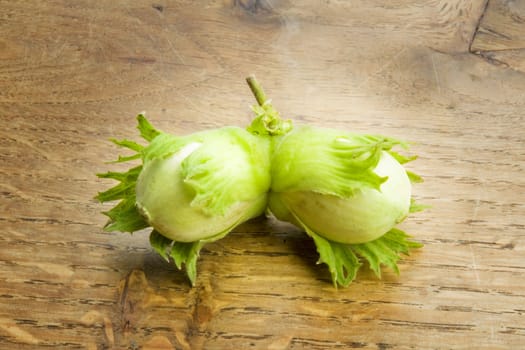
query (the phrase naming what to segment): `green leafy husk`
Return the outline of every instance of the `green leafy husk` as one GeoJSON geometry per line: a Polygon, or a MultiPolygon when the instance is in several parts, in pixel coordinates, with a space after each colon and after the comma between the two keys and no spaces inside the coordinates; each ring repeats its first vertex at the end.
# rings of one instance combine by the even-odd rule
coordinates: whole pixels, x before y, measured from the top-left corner
{"type": "MultiPolygon", "coordinates": [[[[104,228],[108,232],[116,231],[132,233],[150,227],[148,223],[138,210],[136,204],[136,186],[139,175],[143,168],[142,164],[123,172],[109,172],[97,174],[98,177],[116,180],[118,184],[98,194],[95,198],[101,203],[118,201],[116,205],[108,211],[103,212],[109,219],[104,228]]],[[[126,162],[141,159],[145,161],[165,156],[180,148],[182,141],[167,134],[162,133],[151,125],[144,115],[140,114],[137,117],[139,134],[150,144],[145,146],[130,140],[110,140],[118,146],[134,151],[134,154],[127,156],[119,156],[116,162],[126,162]]],[[[195,282],[197,273],[197,262],[201,248],[207,243],[221,238],[230,231],[222,232],[207,239],[193,242],[176,242],[164,236],[152,228],[150,235],[150,243],[153,249],[163,258],[168,261],[172,260],[178,269],[185,268],[188,278],[193,286],[195,282]]]]}
{"type": "MultiPolygon", "coordinates": [[[[102,203],[115,201],[119,201],[111,210],[103,212],[109,219],[104,228],[108,232],[115,231],[128,232],[132,233],[148,227],[149,225],[146,221],[140,214],[135,205],[136,200],[135,191],[136,183],[139,175],[142,169],[142,165],[138,165],[124,172],[114,172],[110,171],[96,175],[100,178],[108,178],[120,182],[106,191],[100,192],[95,198],[102,203]]],[[[135,153],[129,156],[119,156],[116,162],[126,162],[141,158],[141,153],[145,147],[131,140],[118,140],[112,139],[111,141],[118,146],[134,151],[135,153]]],[[[150,141],[161,133],[153,127],[147,120],[143,114],[137,115],[138,125],[138,129],[141,135],[146,141],[150,141]]]]}
{"type": "MultiPolygon", "coordinates": [[[[407,150],[409,143],[380,135],[362,135],[330,129],[322,129],[305,126],[292,128],[290,122],[285,132],[268,133],[273,136],[272,179],[271,189],[275,194],[290,192],[295,193],[312,191],[313,193],[342,198],[350,198],[360,191],[371,189],[380,191],[381,186],[388,178],[375,174],[374,170],[378,164],[383,153],[386,152],[402,165],[417,159],[417,156],[406,156],[392,149],[397,146],[407,150]],[[282,142],[286,142],[288,147],[280,147],[282,142]]],[[[380,237],[366,243],[354,244],[336,242],[322,236],[311,229],[280,200],[271,195],[269,212],[279,219],[284,220],[303,228],[314,241],[319,255],[319,263],[325,263],[328,267],[334,286],[348,286],[354,279],[365,261],[379,279],[381,275],[381,267],[386,266],[399,273],[397,263],[402,255],[408,255],[411,249],[420,248],[422,244],[415,242],[405,232],[394,227],[380,237]]],[[[253,85],[248,81],[259,105],[254,107],[257,117],[251,125],[256,131],[263,124],[279,125],[279,116],[256,81],[253,85]]],[[[426,206],[419,204],[412,197],[409,213],[425,210],[426,206]]],[[[418,183],[423,181],[420,176],[410,171],[405,171],[411,183],[418,183]]]]}
{"type": "MultiPolygon", "coordinates": [[[[408,147],[406,142],[383,136],[350,134],[333,130],[327,132],[328,139],[309,138],[308,127],[294,129],[290,120],[282,120],[278,112],[267,98],[255,77],[249,77],[247,81],[258,103],[253,108],[255,117],[247,129],[251,134],[271,140],[269,150],[276,157],[298,157],[314,161],[308,166],[315,166],[316,159],[322,159],[325,166],[327,161],[331,166],[320,167],[318,174],[312,177],[304,173],[304,169],[294,168],[272,169],[272,177],[281,179],[277,187],[273,184],[273,191],[300,190],[304,191],[313,190],[319,193],[347,198],[364,189],[379,189],[386,178],[377,175],[372,171],[378,163],[382,152],[388,152],[400,165],[415,160],[417,156],[406,156],[392,150],[393,146],[408,147]],[[300,154],[304,149],[297,147],[294,154],[274,154],[284,136],[301,133],[312,142],[317,142],[321,145],[319,154],[300,154]],[[293,177],[303,179],[299,184],[285,180],[293,177]]],[[[314,241],[319,255],[318,263],[326,264],[335,287],[350,285],[365,262],[377,277],[381,279],[381,267],[387,267],[399,274],[398,261],[411,250],[422,246],[401,230],[393,228],[381,237],[369,242],[357,244],[346,244],[332,241],[311,230],[296,217],[288,217],[289,221],[303,228],[314,241]]],[[[139,175],[143,169],[143,164],[122,172],[107,172],[96,176],[118,181],[117,185],[95,196],[101,203],[118,201],[113,208],[103,213],[109,218],[104,228],[107,231],[137,232],[150,226],[137,208],[135,191],[139,175]]],[[[130,140],[111,140],[115,145],[133,151],[130,155],[119,156],[113,163],[121,163],[139,160],[146,162],[172,154],[182,147],[187,140],[163,133],[152,126],[143,114],[137,116],[139,134],[149,144],[143,145],[130,140]]],[[[195,284],[197,272],[197,262],[201,249],[205,244],[224,237],[236,224],[210,238],[189,242],[177,242],[152,229],[149,238],[152,248],[165,260],[172,261],[179,270],[184,268],[191,284],[195,284]]],[[[226,194],[221,197],[210,196],[208,185],[216,187],[223,185],[207,180],[210,174],[197,165],[215,161],[197,154],[192,160],[186,160],[182,167],[189,185],[198,193],[192,205],[201,206],[213,213],[222,213],[227,205],[234,200],[226,194]]],[[[417,212],[428,208],[412,199],[409,212],[417,212]]],[[[422,182],[422,177],[408,170],[407,175],[412,183],[422,182]]],[[[200,138],[199,133],[189,137],[200,138]]]]}
{"type": "Polygon", "coordinates": [[[318,263],[323,263],[327,265],[330,272],[333,283],[335,287],[340,286],[347,287],[355,278],[362,265],[363,260],[367,262],[370,268],[378,278],[381,278],[381,267],[386,266],[390,268],[397,274],[399,274],[399,269],[397,265],[398,260],[401,258],[401,254],[408,255],[411,249],[419,248],[423,246],[422,244],[412,240],[404,231],[394,228],[384,235],[373,241],[360,244],[345,244],[331,241],[318,235],[310,230],[306,230],[308,235],[313,238],[319,257],[318,263]]]}
{"type": "Polygon", "coordinates": [[[317,193],[337,196],[343,198],[349,198],[359,191],[365,189],[379,190],[381,186],[387,179],[376,174],[374,170],[380,160],[383,150],[400,157],[400,155],[389,151],[396,145],[406,146],[404,142],[396,139],[374,135],[361,135],[342,132],[338,130],[300,126],[275,142],[275,150],[272,162],[280,165],[272,167],[272,190],[276,192],[299,191],[313,191],[317,193]]]}
{"type": "Polygon", "coordinates": [[[176,267],[180,270],[185,266],[186,273],[192,285],[195,285],[197,273],[197,262],[200,251],[204,244],[202,241],[190,242],[176,242],[162,235],[153,229],[149,236],[150,244],[157,253],[167,261],[172,259],[176,267]]]}

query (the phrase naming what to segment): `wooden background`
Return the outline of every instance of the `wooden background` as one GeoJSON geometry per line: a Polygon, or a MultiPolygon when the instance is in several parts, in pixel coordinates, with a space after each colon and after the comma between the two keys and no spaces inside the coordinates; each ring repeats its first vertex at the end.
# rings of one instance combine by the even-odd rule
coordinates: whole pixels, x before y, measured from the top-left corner
{"type": "Polygon", "coordinates": [[[0,225],[0,349],[330,349],[516,349],[525,347],[525,60],[525,2],[520,0],[350,0],[87,1],[0,1],[0,225]],[[427,181],[415,187],[415,197],[433,208],[411,217],[401,226],[426,245],[401,263],[401,276],[385,269],[382,281],[365,269],[348,289],[333,289],[326,266],[314,265],[317,257],[313,243],[300,231],[275,221],[257,220],[244,225],[222,240],[204,247],[200,261],[197,285],[191,289],[185,275],[160,259],[149,247],[146,232],[133,235],[102,232],[104,207],[93,200],[93,196],[113,183],[94,176],[113,167],[104,163],[115,158],[117,151],[107,138],[136,138],[134,116],[143,110],[160,129],[180,134],[227,125],[247,125],[251,117],[249,107],[254,101],[243,78],[255,72],[282,114],[299,122],[368,133],[380,133],[417,142],[412,150],[421,157],[409,166],[427,181]]]}

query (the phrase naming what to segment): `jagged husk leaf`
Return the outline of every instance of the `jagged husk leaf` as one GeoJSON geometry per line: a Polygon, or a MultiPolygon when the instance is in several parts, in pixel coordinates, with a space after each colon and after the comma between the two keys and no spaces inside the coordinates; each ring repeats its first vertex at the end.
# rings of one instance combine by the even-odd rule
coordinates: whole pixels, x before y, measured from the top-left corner
{"type": "MultiPolygon", "coordinates": [[[[113,208],[108,211],[103,212],[109,219],[104,228],[106,231],[135,232],[146,228],[150,226],[137,209],[135,192],[137,179],[144,166],[140,165],[123,172],[110,171],[96,175],[100,178],[112,179],[118,181],[116,185],[98,194],[95,198],[101,203],[118,201],[113,208]]],[[[122,140],[110,139],[117,146],[136,152],[126,156],[119,156],[115,163],[127,162],[139,159],[151,159],[155,157],[163,157],[174,152],[182,145],[185,140],[181,138],[176,138],[161,132],[152,126],[143,114],[137,115],[138,129],[141,137],[150,143],[145,146],[131,140],[122,140]]],[[[180,269],[184,263],[186,267],[186,271],[192,284],[196,281],[196,262],[201,248],[208,241],[200,241],[189,243],[174,242],[153,229],[150,234],[150,243],[154,250],[166,260],[172,258],[176,266],[180,269]]]]}
{"type": "MultiPolygon", "coordinates": [[[[272,162],[272,190],[276,192],[307,191],[337,196],[343,198],[349,198],[359,191],[366,189],[374,189],[379,191],[381,186],[388,178],[377,175],[374,171],[384,150],[390,153],[393,146],[406,147],[406,142],[382,136],[372,135],[363,135],[341,132],[337,130],[302,126],[275,140],[275,150],[272,162]]],[[[412,158],[403,156],[391,151],[398,158],[406,162],[412,158]]]]}
{"type": "Polygon", "coordinates": [[[370,268],[378,278],[381,278],[381,268],[383,265],[389,267],[399,275],[397,263],[402,254],[408,255],[411,249],[419,248],[423,246],[422,244],[411,240],[411,237],[401,230],[394,228],[384,235],[373,241],[361,244],[343,244],[326,239],[308,229],[307,234],[313,238],[319,255],[319,263],[323,263],[328,266],[334,286],[339,286],[347,287],[355,278],[362,265],[362,260],[367,261],[370,268]]]}

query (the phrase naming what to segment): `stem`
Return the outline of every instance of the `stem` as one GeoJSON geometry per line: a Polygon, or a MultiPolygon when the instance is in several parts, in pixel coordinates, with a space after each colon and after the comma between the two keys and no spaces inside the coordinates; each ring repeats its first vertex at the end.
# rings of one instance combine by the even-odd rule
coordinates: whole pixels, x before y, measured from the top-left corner
{"type": "Polygon", "coordinates": [[[258,109],[254,107],[254,112],[256,113],[256,117],[247,129],[249,131],[255,134],[262,135],[268,135],[272,136],[285,134],[292,129],[292,124],[290,120],[282,120],[279,115],[279,113],[275,110],[270,102],[267,98],[262,87],[253,74],[246,78],[246,80],[259,106],[258,109]]]}
{"type": "Polygon", "coordinates": [[[267,98],[262,87],[257,80],[255,76],[253,74],[246,78],[246,80],[257,102],[260,106],[263,106],[267,100],[267,98]]]}

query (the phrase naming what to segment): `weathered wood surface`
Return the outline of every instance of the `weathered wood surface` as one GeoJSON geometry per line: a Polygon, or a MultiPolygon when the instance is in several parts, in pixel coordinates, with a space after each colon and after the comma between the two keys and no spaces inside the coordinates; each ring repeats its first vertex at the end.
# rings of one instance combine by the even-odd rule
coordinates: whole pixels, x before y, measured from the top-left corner
{"type": "Polygon", "coordinates": [[[523,71],[523,4],[519,1],[426,0],[414,1],[149,1],[0,1],[0,218],[3,230],[0,236],[0,349],[60,348],[187,349],[313,349],[344,348],[383,349],[517,349],[525,345],[525,204],[525,138],[524,134],[525,78],[523,71]],[[191,289],[184,275],[160,259],[149,247],[146,234],[105,234],[101,228],[105,220],[92,196],[111,184],[93,176],[108,169],[116,150],[106,139],[135,136],[134,116],[143,110],[162,129],[180,134],[228,124],[246,125],[251,117],[248,107],[253,102],[243,77],[256,72],[280,112],[301,122],[363,132],[382,133],[417,142],[413,149],[421,158],[410,167],[427,180],[415,188],[415,196],[433,209],[415,215],[401,225],[426,246],[402,262],[400,277],[386,270],[381,281],[365,270],[348,289],[333,289],[325,266],[317,266],[314,246],[304,234],[283,224],[259,219],[246,224],[224,239],[206,247],[200,259],[197,286],[191,289]]]}

